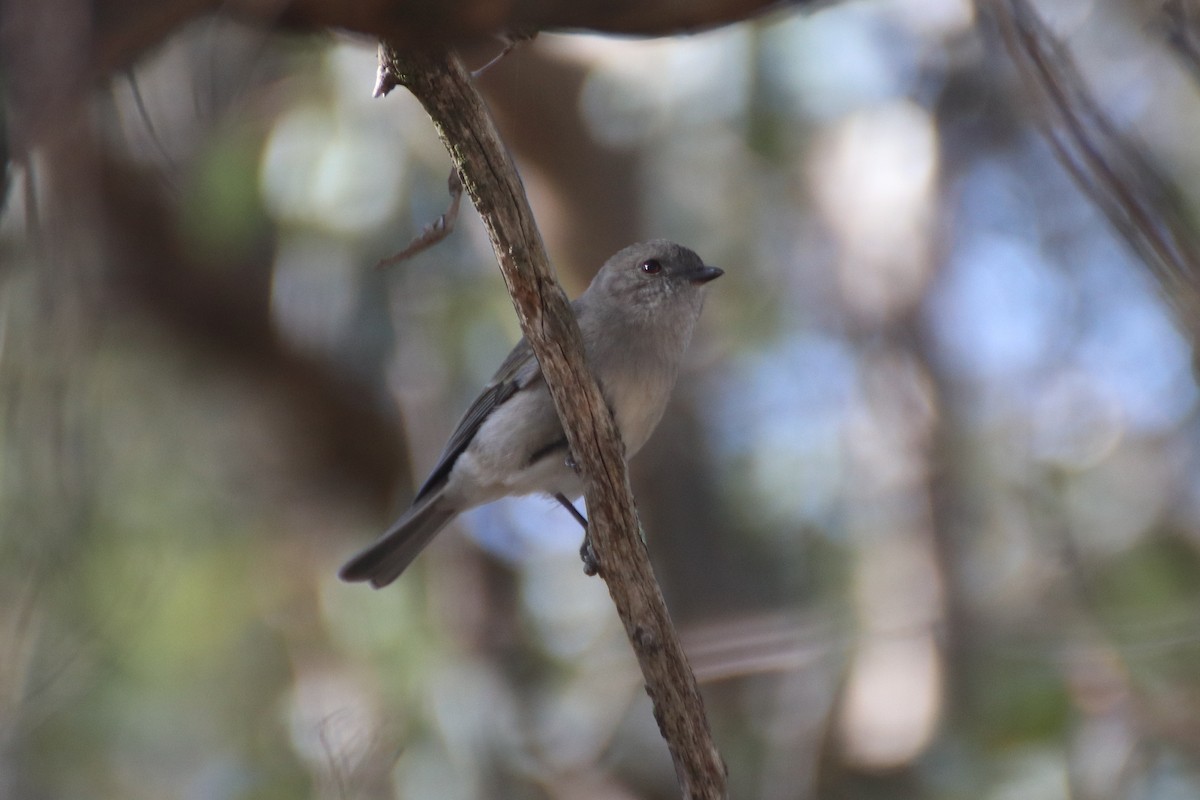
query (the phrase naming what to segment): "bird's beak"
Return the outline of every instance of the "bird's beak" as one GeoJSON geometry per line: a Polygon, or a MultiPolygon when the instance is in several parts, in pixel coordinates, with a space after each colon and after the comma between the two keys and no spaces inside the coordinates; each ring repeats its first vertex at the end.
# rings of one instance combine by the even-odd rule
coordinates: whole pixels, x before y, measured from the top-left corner
{"type": "Polygon", "coordinates": [[[689,279],[692,284],[699,285],[707,283],[723,275],[724,271],[718,267],[710,266],[704,266],[691,272],[689,279]]]}

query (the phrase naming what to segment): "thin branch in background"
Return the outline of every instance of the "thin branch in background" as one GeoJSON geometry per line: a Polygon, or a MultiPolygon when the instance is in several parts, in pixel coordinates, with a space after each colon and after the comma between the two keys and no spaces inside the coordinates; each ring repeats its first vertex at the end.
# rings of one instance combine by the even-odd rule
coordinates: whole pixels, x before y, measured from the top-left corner
{"type": "Polygon", "coordinates": [[[11,186],[14,163],[8,144],[7,127],[5,123],[5,111],[2,94],[0,94],[0,218],[2,218],[6,209],[11,186]]]}
{"type": "Polygon", "coordinates": [[[1188,334],[1196,350],[1200,353],[1200,247],[1178,191],[1152,164],[1139,144],[1119,132],[1090,94],[1066,49],[1057,41],[1026,0],[979,0],[980,4],[990,8],[1009,51],[1025,83],[1043,110],[1041,124],[1063,164],[1150,269],[1182,330],[1188,334]]]}
{"type": "Polygon", "coordinates": [[[448,190],[450,197],[450,203],[446,211],[433,222],[424,226],[420,233],[400,252],[379,261],[376,268],[386,268],[412,257],[428,249],[445,239],[453,232],[459,213],[463,191],[463,185],[457,168],[452,166],[448,179],[448,190]]]}
{"type": "Polygon", "coordinates": [[[445,52],[407,51],[384,43],[380,50],[380,73],[376,90],[405,85],[425,108],[452,157],[488,233],[524,333],[536,355],[571,447],[585,477],[585,496],[589,513],[589,534],[600,560],[600,571],[636,655],[660,731],[667,744],[684,797],[720,799],[727,795],[725,766],[714,744],[699,689],[672,623],[642,540],[618,431],[593,375],[586,368],[581,334],[564,292],[555,278],[520,178],[480,96],[459,58],[445,52]]]}
{"type": "Polygon", "coordinates": [[[537,34],[536,28],[534,30],[506,33],[499,36],[504,43],[503,49],[496,55],[480,67],[471,72],[471,78],[477,79],[505,58],[521,42],[533,39],[537,34]]]}
{"type": "Polygon", "coordinates": [[[45,231],[41,217],[41,209],[39,204],[38,173],[32,156],[25,154],[15,161],[22,169],[22,197],[26,234],[34,245],[36,252],[40,252],[44,244],[44,235],[45,231]]]}
{"type": "Polygon", "coordinates": [[[1195,79],[1200,82],[1200,14],[1193,8],[1181,0],[1166,0],[1162,7],[1162,13],[1166,23],[1167,40],[1191,70],[1195,79]]]}
{"type": "MultiPolygon", "coordinates": [[[[829,660],[843,661],[855,645],[854,636],[846,632],[849,621],[832,619],[827,612],[805,619],[795,618],[793,614],[765,613],[746,614],[687,628],[681,634],[690,660],[698,679],[702,684],[719,682],[754,675],[797,671],[811,668],[829,660]]],[[[896,636],[911,636],[927,631],[923,625],[895,631],[896,636]]]]}
{"type": "Polygon", "coordinates": [[[177,166],[161,137],[157,127],[152,120],[139,83],[135,70],[131,67],[124,72],[138,114],[142,121],[149,136],[154,149],[162,160],[163,167],[159,172],[168,186],[175,192],[180,192],[181,188],[174,176],[177,172],[177,166]]]}

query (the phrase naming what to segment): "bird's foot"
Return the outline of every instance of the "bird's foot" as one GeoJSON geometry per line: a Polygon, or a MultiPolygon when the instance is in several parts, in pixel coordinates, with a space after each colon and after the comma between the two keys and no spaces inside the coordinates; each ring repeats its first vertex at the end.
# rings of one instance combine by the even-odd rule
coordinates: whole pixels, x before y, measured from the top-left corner
{"type": "Polygon", "coordinates": [[[599,562],[591,543],[588,533],[588,521],[575,507],[563,493],[556,493],[554,497],[576,520],[584,530],[584,536],[580,551],[580,556],[584,565],[584,572],[589,576],[595,576],[599,570],[599,562]]]}
{"type": "Polygon", "coordinates": [[[591,543],[590,536],[585,533],[584,539],[580,548],[580,556],[583,563],[584,573],[589,576],[596,576],[599,572],[599,561],[593,548],[591,543]]]}

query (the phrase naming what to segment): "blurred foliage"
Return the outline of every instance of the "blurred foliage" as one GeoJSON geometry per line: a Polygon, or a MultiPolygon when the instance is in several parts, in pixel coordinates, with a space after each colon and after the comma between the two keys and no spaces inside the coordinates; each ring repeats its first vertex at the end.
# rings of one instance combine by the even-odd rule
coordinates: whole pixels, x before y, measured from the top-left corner
{"type": "MultiPolygon", "coordinates": [[[[635,465],[635,489],[656,567],[701,682],[737,798],[1179,798],[1200,796],[1200,442],[1193,346],[1175,327],[1149,276],[1063,170],[1029,118],[1027,102],[997,40],[966,0],[857,0],[669,41],[547,35],[520,47],[481,79],[569,289],[577,294],[605,255],[635,239],[662,235],[688,243],[728,274],[715,284],[672,409],[635,465]]],[[[337,583],[336,566],[402,508],[464,406],[519,333],[474,212],[445,243],[396,268],[374,269],[444,209],[447,159],[420,108],[401,92],[373,101],[374,49],[347,39],[288,41],[217,18],[192,26],[94,95],[84,122],[18,164],[0,223],[0,521],[0,797],[245,798],[668,798],[678,791],[633,659],[602,584],[581,574],[576,525],[552,503],[536,498],[479,508],[445,533],[398,583],[379,593],[337,583]]],[[[1195,208],[1200,162],[1196,75],[1143,3],[1039,2],[1115,124],[1136,138],[1195,208]]]]}

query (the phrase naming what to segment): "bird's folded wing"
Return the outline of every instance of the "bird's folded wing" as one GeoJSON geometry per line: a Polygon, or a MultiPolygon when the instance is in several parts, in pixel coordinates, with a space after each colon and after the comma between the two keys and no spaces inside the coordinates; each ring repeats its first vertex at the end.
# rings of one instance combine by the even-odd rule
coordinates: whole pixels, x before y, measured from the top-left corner
{"type": "Polygon", "coordinates": [[[456,427],[435,466],[414,499],[414,504],[443,483],[453,467],[456,460],[469,445],[483,423],[493,411],[520,390],[532,384],[541,377],[540,368],[526,340],[522,338],[510,353],[489,383],[468,409],[456,427]]]}

